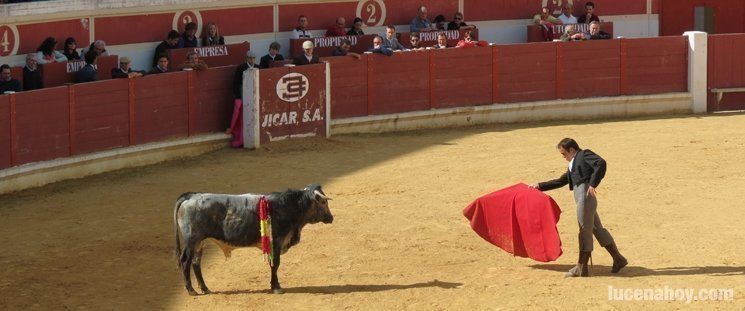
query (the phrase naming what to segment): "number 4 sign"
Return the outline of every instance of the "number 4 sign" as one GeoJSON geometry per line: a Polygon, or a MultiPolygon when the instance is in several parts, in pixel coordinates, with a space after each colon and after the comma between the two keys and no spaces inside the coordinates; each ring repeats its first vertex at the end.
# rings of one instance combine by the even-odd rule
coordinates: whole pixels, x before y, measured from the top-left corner
{"type": "Polygon", "coordinates": [[[0,56],[5,56],[16,55],[18,51],[19,45],[19,34],[16,25],[0,25],[0,56]]]}
{"type": "Polygon", "coordinates": [[[365,25],[371,27],[384,25],[386,17],[386,11],[385,4],[383,0],[360,0],[357,5],[356,16],[360,17],[363,21],[365,25]]]}

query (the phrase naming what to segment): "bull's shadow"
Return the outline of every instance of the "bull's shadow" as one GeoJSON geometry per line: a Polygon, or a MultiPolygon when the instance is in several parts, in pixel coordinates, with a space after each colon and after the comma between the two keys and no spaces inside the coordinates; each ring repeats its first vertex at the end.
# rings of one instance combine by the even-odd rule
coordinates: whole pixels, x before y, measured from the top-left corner
{"type": "MultiPolygon", "coordinates": [[[[335,294],[348,293],[371,292],[379,292],[395,290],[399,290],[423,288],[432,288],[436,287],[446,289],[456,289],[463,285],[462,283],[448,282],[433,280],[434,281],[402,285],[398,284],[353,284],[337,285],[315,286],[305,286],[288,288],[284,288],[286,294],[335,294]]],[[[270,290],[264,289],[262,290],[246,290],[220,291],[214,292],[214,294],[232,295],[241,294],[270,293],[270,290]]]]}
{"type": "MultiPolygon", "coordinates": [[[[649,268],[638,266],[626,266],[621,272],[616,274],[610,273],[611,266],[603,265],[595,265],[591,267],[591,275],[595,276],[632,277],[659,276],[699,275],[714,276],[728,276],[745,275],[745,267],[737,266],[713,266],[691,267],[677,267],[655,268],[649,268]]],[[[538,264],[529,266],[534,269],[547,270],[559,272],[565,272],[575,266],[570,264],[552,264],[540,265],[538,264]]]]}

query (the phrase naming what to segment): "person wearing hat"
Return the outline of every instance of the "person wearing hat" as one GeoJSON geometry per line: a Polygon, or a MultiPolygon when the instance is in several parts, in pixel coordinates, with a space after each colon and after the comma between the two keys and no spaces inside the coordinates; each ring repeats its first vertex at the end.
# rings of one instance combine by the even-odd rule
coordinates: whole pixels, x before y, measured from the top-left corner
{"type": "Polygon", "coordinates": [[[242,111],[243,103],[242,98],[243,76],[245,71],[251,69],[259,70],[259,67],[256,63],[256,56],[254,52],[249,50],[246,54],[245,62],[238,66],[235,73],[233,82],[234,102],[234,108],[229,128],[224,132],[227,134],[231,134],[232,136],[231,146],[235,148],[239,148],[243,146],[243,124],[242,111]]]}
{"type": "Polygon", "coordinates": [[[317,56],[313,55],[314,45],[312,41],[304,41],[302,46],[304,53],[298,56],[293,59],[293,65],[298,66],[319,63],[319,59],[317,56]]]}
{"type": "Polygon", "coordinates": [[[113,68],[111,72],[112,78],[129,78],[140,77],[144,75],[145,72],[132,70],[131,65],[131,60],[127,57],[121,57],[119,60],[119,67],[113,68]]]}
{"type": "Polygon", "coordinates": [[[76,40],[72,37],[68,37],[65,41],[62,54],[70,61],[80,60],[81,59],[80,54],[76,51],[77,45],[76,40]]]}

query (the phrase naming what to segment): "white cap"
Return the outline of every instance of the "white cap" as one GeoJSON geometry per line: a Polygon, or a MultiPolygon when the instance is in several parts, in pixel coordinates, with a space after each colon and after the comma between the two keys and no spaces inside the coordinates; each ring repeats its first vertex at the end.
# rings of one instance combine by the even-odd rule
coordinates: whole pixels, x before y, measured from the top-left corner
{"type": "Polygon", "coordinates": [[[303,49],[307,49],[314,48],[314,45],[312,41],[305,41],[304,43],[303,41],[302,47],[303,49]]]}
{"type": "Polygon", "coordinates": [[[256,58],[256,56],[254,52],[250,50],[248,50],[246,54],[247,57],[251,57],[256,58]]]}

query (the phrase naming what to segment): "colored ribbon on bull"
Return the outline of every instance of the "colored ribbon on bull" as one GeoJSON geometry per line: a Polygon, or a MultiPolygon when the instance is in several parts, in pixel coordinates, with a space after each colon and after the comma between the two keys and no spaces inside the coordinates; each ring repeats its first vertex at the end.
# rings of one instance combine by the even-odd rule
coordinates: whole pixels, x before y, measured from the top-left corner
{"type": "Polygon", "coordinates": [[[273,253],[272,236],[271,223],[270,210],[268,202],[264,196],[262,196],[259,201],[259,219],[260,225],[261,247],[264,259],[266,261],[273,267],[273,253]]]}

